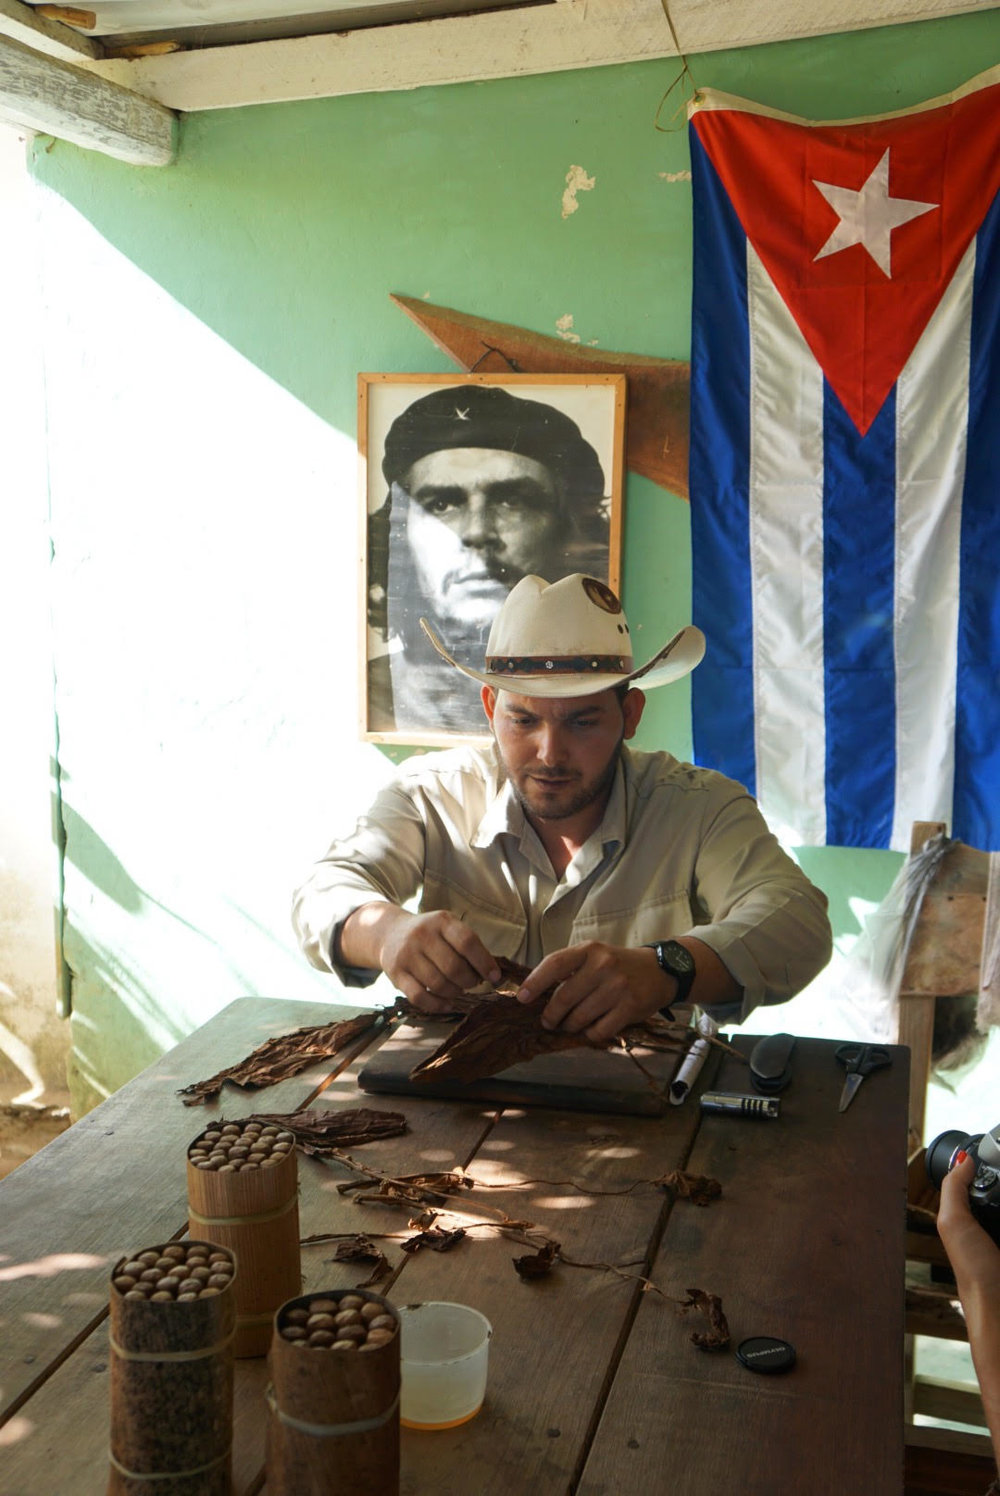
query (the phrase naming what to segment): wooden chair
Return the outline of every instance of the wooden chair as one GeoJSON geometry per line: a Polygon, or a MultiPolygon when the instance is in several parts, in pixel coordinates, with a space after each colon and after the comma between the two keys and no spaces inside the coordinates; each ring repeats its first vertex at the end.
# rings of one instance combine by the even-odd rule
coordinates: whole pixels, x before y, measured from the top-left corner
{"type": "MultiPolygon", "coordinates": [[[[931,1067],[936,998],[978,991],[989,871],[989,854],[959,843],[947,850],[923,901],[911,939],[901,981],[895,1041],[911,1049],[909,1127],[911,1140],[908,1200],[917,1211],[936,1212],[937,1198],[926,1178],[923,1141],[927,1088],[931,1067]]],[[[915,1374],[914,1335],[954,1340],[968,1340],[944,1250],[929,1220],[925,1231],[910,1230],[907,1237],[906,1358],[906,1493],[949,1496],[985,1490],[994,1469],[989,1435],[915,1424],[915,1415],[986,1428],[978,1386],[915,1374]]],[[[911,832],[911,856],[919,852],[930,838],[947,830],[943,823],[915,822],[911,832]]]]}

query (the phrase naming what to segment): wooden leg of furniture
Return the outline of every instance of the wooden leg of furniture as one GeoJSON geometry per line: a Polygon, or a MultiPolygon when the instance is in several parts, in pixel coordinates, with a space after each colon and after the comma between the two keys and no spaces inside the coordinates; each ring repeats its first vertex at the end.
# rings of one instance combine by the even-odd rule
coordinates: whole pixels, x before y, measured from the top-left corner
{"type": "Polygon", "coordinates": [[[897,1042],[909,1047],[911,1052],[908,1125],[911,1138],[918,1144],[922,1144],[926,1110],[926,1096],[931,1067],[935,1004],[935,996],[921,995],[900,995],[899,1005],[897,1042]]]}
{"type": "Polygon", "coordinates": [[[907,1261],[904,1409],[907,1453],[907,1492],[926,1492],[941,1496],[970,1491],[982,1496],[994,1472],[991,1445],[978,1385],[974,1380],[958,1382],[922,1373],[917,1365],[915,1336],[967,1342],[966,1328],[953,1283],[934,1282],[931,1275],[935,1257],[944,1256],[937,1238],[928,1238],[923,1261],[907,1261]],[[955,1467],[956,1478],[980,1479],[980,1485],[940,1484],[940,1457],[955,1467]],[[962,1430],[940,1426],[948,1422],[967,1425],[962,1430]],[[916,1423],[916,1418],[931,1418],[934,1423],[916,1423]]]}

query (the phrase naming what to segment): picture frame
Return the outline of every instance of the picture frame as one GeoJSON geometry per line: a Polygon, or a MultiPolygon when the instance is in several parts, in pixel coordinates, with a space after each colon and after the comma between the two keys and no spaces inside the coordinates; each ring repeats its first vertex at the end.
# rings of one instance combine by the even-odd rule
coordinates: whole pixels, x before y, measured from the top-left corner
{"type": "Polygon", "coordinates": [[[433,747],[483,741],[488,735],[478,684],[441,658],[419,624],[425,618],[454,659],[480,670],[492,617],[518,579],[533,572],[551,582],[578,571],[595,576],[620,591],[625,467],[626,376],[622,374],[358,374],[358,437],[360,505],[360,737],[368,741],[433,747]]]}

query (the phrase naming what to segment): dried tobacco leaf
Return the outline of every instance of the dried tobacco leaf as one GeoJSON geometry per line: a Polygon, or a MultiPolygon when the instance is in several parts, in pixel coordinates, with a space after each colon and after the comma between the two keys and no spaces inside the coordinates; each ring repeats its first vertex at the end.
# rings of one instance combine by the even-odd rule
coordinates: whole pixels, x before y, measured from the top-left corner
{"type": "Polygon", "coordinates": [[[277,1124],[294,1133],[297,1145],[304,1153],[319,1157],[334,1156],[338,1150],[402,1134],[409,1130],[404,1114],[364,1107],[338,1109],[305,1109],[289,1114],[255,1114],[246,1120],[269,1124],[277,1124]]]}
{"type": "Polygon", "coordinates": [[[537,1056],[578,1047],[595,1047],[583,1035],[561,1030],[549,1031],[541,1027],[541,1015],[549,996],[543,994],[530,1004],[521,1004],[512,994],[485,998],[468,1014],[435,1052],[410,1072],[410,1079],[415,1081],[444,1079],[465,1083],[496,1074],[519,1062],[527,1061],[537,1056]]]}
{"type": "Polygon", "coordinates": [[[369,1178],[343,1183],[337,1186],[339,1194],[347,1194],[377,1186],[371,1194],[356,1194],[356,1203],[372,1203],[414,1206],[433,1205],[462,1188],[471,1188],[473,1182],[460,1171],[441,1173],[404,1175],[397,1178],[369,1178]]]}
{"type": "Polygon", "coordinates": [[[370,1275],[359,1287],[369,1287],[386,1277],[391,1271],[390,1264],[384,1253],[365,1235],[359,1234],[339,1243],[332,1258],[327,1260],[332,1262],[359,1261],[373,1264],[373,1270],[370,1275]]]}
{"type": "Polygon", "coordinates": [[[722,1187],[718,1181],[708,1176],[695,1176],[678,1169],[664,1176],[657,1182],[672,1189],[678,1197],[690,1199],[694,1205],[707,1206],[714,1200],[722,1196],[722,1187]]]}
{"type": "Polygon", "coordinates": [[[688,1300],[681,1302],[681,1313],[692,1307],[696,1308],[706,1316],[711,1329],[703,1332],[692,1332],[690,1338],[692,1343],[700,1349],[707,1351],[721,1350],[727,1347],[730,1341],[730,1333],[727,1321],[722,1309],[721,1300],[718,1296],[696,1288],[688,1288],[688,1300]]]}
{"type": "Polygon", "coordinates": [[[237,1064],[220,1071],[208,1079],[185,1086],[178,1091],[187,1106],[201,1105],[218,1094],[226,1081],[248,1089],[264,1088],[295,1075],[316,1061],[334,1056],[352,1042],[387,1021],[385,1011],[377,1010],[329,1024],[303,1027],[289,1034],[271,1037],[237,1064]]]}
{"type": "Polygon", "coordinates": [[[512,1259],[515,1270],[523,1280],[534,1280],[548,1275],[560,1257],[560,1244],[554,1241],[548,1241],[534,1253],[512,1259]]]}
{"type": "MultiPolygon", "coordinates": [[[[516,996],[531,969],[502,957],[495,957],[501,975],[491,992],[464,994],[454,1001],[454,1016],[461,1016],[461,1023],[436,1051],[410,1072],[410,1080],[445,1080],[466,1083],[499,1073],[512,1065],[542,1055],[578,1047],[605,1048],[594,1045],[582,1035],[561,1030],[549,1031],[541,1026],[541,1015],[554,989],[550,987],[530,1004],[517,1003],[516,996]]],[[[628,1052],[633,1047],[681,1052],[692,1035],[686,1024],[673,1024],[655,1016],[646,1022],[629,1025],[618,1038],[628,1052]]],[[[428,1016],[406,1007],[408,1012],[417,1019],[428,1016]]]]}
{"type": "Polygon", "coordinates": [[[401,1251],[412,1255],[423,1249],[429,1249],[438,1252],[446,1252],[452,1250],[466,1235],[465,1228],[460,1227],[449,1230],[436,1226],[432,1226],[427,1229],[421,1230],[414,1236],[401,1243],[401,1251]]]}

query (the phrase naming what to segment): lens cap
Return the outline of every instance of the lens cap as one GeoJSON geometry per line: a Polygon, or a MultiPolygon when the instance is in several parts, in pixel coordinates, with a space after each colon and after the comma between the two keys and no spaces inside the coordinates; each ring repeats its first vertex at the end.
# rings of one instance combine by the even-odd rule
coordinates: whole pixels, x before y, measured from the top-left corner
{"type": "Polygon", "coordinates": [[[777,1374],[791,1369],[796,1363],[796,1351],[790,1343],[778,1338],[762,1336],[749,1338],[741,1342],[735,1352],[736,1357],[747,1369],[760,1374],[777,1374]]]}
{"type": "Polygon", "coordinates": [[[758,1092],[769,1095],[776,1095],[785,1089],[792,1079],[790,1058],[796,1042],[795,1037],[785,1032],[766,1036],[758,1041],[751,1054],[749,1060],[752,1084],[758,1092]]]}

